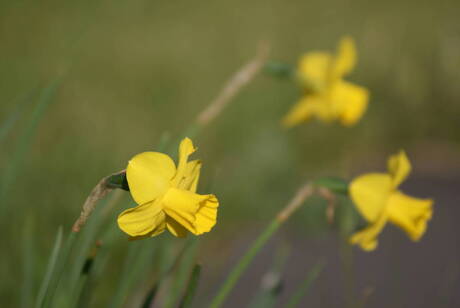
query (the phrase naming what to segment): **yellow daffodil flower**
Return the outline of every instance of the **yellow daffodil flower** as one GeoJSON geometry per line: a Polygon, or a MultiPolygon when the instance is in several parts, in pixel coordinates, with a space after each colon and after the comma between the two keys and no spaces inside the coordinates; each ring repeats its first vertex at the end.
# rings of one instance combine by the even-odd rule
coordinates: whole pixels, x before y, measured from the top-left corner
{"type": "Polygon", "coordinates": [[[390,222],[396,225],[405,231],[411,240],[416,241],[420,240],[426,229],[427,225],[427,221],[431,219],[433,201],[429,199],[419,199],[408,196],[399,191],[398,187],[406,178],[411,170],[411,165],[404,151],[390,157],[388,161],[388,173],[372,173],[363,175],[358,177],[352,181],[349,187],[350,195],[360,213],[369,223],[367,227],[351,236],[350,241],[353,244],[358,244],[363,249],[367,251],[373,250],[378,246],[377,238],[378,234],[382,231],[386,223],[390,222]]]}
{"type": "Polygon", "coordinates": [[[302,122],[306,122],[315,117],[325,122],[331,122],[337,120],[343,125],[350,126],[356,123],[363,115],[367,107],[369,94],[367,89],[343,80],[343,77],[352,71],[356,62],[356,52],[353,39],[349,37],[345,37],[341,39],[338,49],[337,55],[321,51],[306,53],[300,60],[297,70],[297,77],[304,89],[305,94],[282,120],[283,127],[291,127],[302,122]]]}
{"type": "Polygon", "coordinates": [[[152,237],[161,233],[167,228],[174,236],[183,237],[187,235],[187,230],[196,235],[210,231],[216,222],[218,201],[214,195],[201,195],[196,193],[200,172],[201,162],[197,160],[188,161],[188,157],[196,150],[190,138],[184,138],[179,147],[179,162],[177,168],[174,162],[168,155],[157,152],[146,152],[136,155],[129,161],[126,171],[126,175],[131,195],[138,206],[126,210],[119,215],[118,222],[120,229],[132,237],[137,238],[152,237]]]}

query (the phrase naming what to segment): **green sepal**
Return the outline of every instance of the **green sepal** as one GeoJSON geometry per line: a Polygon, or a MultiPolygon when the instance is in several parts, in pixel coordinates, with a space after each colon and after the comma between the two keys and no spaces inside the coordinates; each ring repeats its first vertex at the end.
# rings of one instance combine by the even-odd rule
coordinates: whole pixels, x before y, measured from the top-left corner
{"type": "Polygon", "coordinates": [[[296,70],[293,66],[285,63],[280,62],[270,61],[265,65],[264,70],[267,73],[275,76],[281,78],[291,78],[296,75],[295,74],[296,70]]]}
{"type": "Polygon", "coordinates": [[[126,191],[130,191],[126,176],[126,172],[122,172],[111,176],[107,179],[107,187],[111,188],[115,188],[122,189],[126,191]]]}
{"type": "Polygon", "coordinates": [[[349,184],[346,180],[336,177],[323,177],[325,178],[321,178],[314,181],[314,185],[326,188],[335,193],[344,195],[348,195],[348,188],[349,184]]]}

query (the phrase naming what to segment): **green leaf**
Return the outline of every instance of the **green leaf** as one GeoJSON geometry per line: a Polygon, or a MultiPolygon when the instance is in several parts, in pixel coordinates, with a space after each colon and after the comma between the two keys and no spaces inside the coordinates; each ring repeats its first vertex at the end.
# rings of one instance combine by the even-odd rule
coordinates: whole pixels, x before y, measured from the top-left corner
{"type": "Polygon", "coordinates": [[[35,87],[25,93],[22,93],[19,97],[14,100],[16,102],[14,103],[15,107],[14,110],[9,114],[5,120],[1,122],[0,127],[0,144],[4,140],[17,121],[23,113],[26,106],[33,102],[32,97],[35,93],[38,88],[35,87]]]}
{"type": "Polygon", "coordinates": [[[53,276],[58,259],[62,244],[63,232],[62,227],[59,227],[55,242],[53,248],[47,267],[40,289],[39,294],[38,294],[35,307],[39,308],[43,307],[45,297],[48,292],[51,280],[53,276]]]}
{"type": "Polygon", "coordinates": [[[141,307],[144,308],[150,308],[152,303],[154,300],[156,296],[157,292],[159,288],[158,284],[155,284],[153,288],[149,291],[144,302],[141,307]]]}
{"type": "Polygon", "coordinates": [[[290,247],[284,244],[281,248],[276,250],[276,254],[274,258],[274,263],[268,272],[266,272],[262,278],[259,290],[254,298],[251,302],[250,307],[253,308],[265,308],[276,307],[280,296],[283,290],[284,285],[282,279],[282,273],[286,263],[289,256],[290,247]]]}
{"type": "MultiPolygon", "coordinates": [[[[32,143],[40,122],[44,115],[48,107],[54,98],[58,88],[62,81],[62,77],[58,77],[50,83],[47,87],[43,89],[39,97],[38,103],[37,103],[23,135],[21,137],[15,150],[12,158],[2,174],[2,178],[0,178],[0,200],[3,200],[0,204],[0,211],[5,210],[6,199],[6,195],[10,187],[18,175],[20,168],[27,154],[32,143]]],[[[0,215],[0,216],[4,217],[4,215],[0,215]]]]}
{"type": "Polygon", "coordinates": [[[23,268],[22,279],[21,291],[20,296],[21,307],[28,308],[32,306],[33,292],[34,279],[35,259],[36,256],[34,247],[35,241],[34,225],[33,216],[28,216],[25,222],[25,225],[23,229],[22,250],[22,264],[23,268]]]}
{"type": "Polygon", "coordinates": [[[306,294],[310,289],[312,285],[316,280],[323,269],[325,265],[324,263],[320,261],[320,262],[315,265],[312,270],[310,270],[304,280],[300,285],[298,288],[291,297],[286,307],[289,308],[294,308],[298,306],[301,300],[306,294]]]}
{"type": "Polygon", "coordinates": [[[167,308],[172,308],[177,306],[177,302],[178,298],[177,294],[182,294],[191,270],[195,262],[195,258],[197,250],[198,250],[199,238],[189,237],[183,249],[183,253],[177,266],[176,272],[174,274],[171,278],[172,280],[166,299],[164,307],[167,308]]]}
{"type": "Polygon", "coordinates": [[[196,292],[201,273],[201,265],[197,264],[194,267],[190,276],[189,282],[184,296],[179,306],[179,308],[186,308],[191,306],[194,297],[196,292]]]}
{"type": "Polygon", "coordinates": [[[45,295],[44,303],[44,307],[48,307],[52,303],[54,296],[56,290],[60,283],[60,279],[67,268],[67,264],[69,257],[74,245],[77,233],[71,231],[66,240],[65,246],[60,254],[59,258],[56,263],[56,268],[51,278],[49,286],[47,291],[45,295]]]}

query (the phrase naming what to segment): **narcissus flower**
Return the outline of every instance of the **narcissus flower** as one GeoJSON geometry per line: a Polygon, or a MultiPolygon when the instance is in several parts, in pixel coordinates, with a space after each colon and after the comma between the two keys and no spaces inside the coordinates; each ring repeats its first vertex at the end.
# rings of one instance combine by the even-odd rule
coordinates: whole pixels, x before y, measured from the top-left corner
{"type": "Polygon", "coordinates": [[[136,155],[129,161],[126,171],[126,175],[131,194],[138,206],[124,211],[118,216],[118,224],[121,230],[134,238],[153,237],[163,232],[167,228],[174,236],[183,237],[187,235],[187,231],[197,235],[210,231],[216,222],[218,201],[214,195],[201,195],[196,193],[200,172],[201,162],[197,160],[188,161],[188,157],[196,150],[188,137],[181,141],[179,149],[179,162],[177,168],[174,162],[168,155],[157,152],[146,152],[136,155]]]}
{"type": "Polygon", "coordinates": [[[412,241],[419,241],[427,227],[427,221],[431,219],[433,201],[429,199],[419,199],[408,196],[399,191],[398,187],[406,178],[411,170],[411,165],[405,153],[403,151],[390,157],[388,161],[388,173],[372,173],[363,175],[358,177],[351,182],[349,189],[350,195],[360,213],[369,223],[367,227],[351,236],[350,241],[353,244],[358,244],[363,249],[367,251],[373,250],[378,246],[377,236],[383,229],[387,222],[391,222],[404,230],[412,241]]]}
{"type": "Polygon", "coordinates": [[[304,91],[304,95],[282,120],[282,124],[286,127],[291,127],[302,122],[306,122],[313,118],[317,118],[325,122],[337,121],[346,126],[350,126],[356,123],[363,115],[367,107],[369,94],[367,89],[343,80],[343,77],[352,71],[356,62],[356,52],[353,39],[349,37],[344,37],[340,41],[336,55],[326,52],[319,51],[307,53],[300,59],[297,69],[297,77],[304,91]]]}

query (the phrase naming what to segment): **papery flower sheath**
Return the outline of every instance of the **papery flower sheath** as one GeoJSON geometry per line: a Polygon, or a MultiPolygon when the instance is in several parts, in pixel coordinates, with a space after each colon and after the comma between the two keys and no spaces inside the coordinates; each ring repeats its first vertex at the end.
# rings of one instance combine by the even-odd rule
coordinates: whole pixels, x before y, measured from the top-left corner
{"type": "Polygon", "coordinates": [[[343,77],[351,72],[355,66],[356,60],[356,51],[353,39],[349,37],[343,37],[340,42],[336,56],[327,52],[318,51],[306,53],[300,60],[297,69],[297,77],[304,93],[303,97],[297,102],[282,120],[283,127],[291,127],[303,122],[316,118],[324,122],[339,121],[342,125],[349,126],[354,125],[363,115],[368,105],[369,93],[367,89],[344,80],[343,77]]]}
{"type": "Polygon", "coordinates": [[[411,170],[411,165],[405,153],[403,151],[390,157],[388,161],[388,173],[372,173],[359,176],[352,181],[349,189],[351,197],[359,212],[369,224],[366,228],[358,232],[351,236],[350,241],[353,244],[358,244],[363,249],[367,251],[374,250],[378,244],[377,237],[383,229],[387,222],[391,222],[405,231],[411,240],[418,241],[426,231],[427,225],[427,221],[431,219],[433,201],[430,199],[419,199],[408,196],[401,192],[398,187],[407,177],[411,170]]]}
{"type": "Polygon", "coordinates": [[[197,160],[188,161],[188,157],[196,150],[190,138],[184,138],[179,147],[179,161],[177,168],[174,162],[168,155],[157,152],[146,152],[136,155],[129,161],[126,171],[126,175],[131,195],[138,206],[124,211],[118,216],[118,225],[122,231],[135,238],[152,237],[161,233],[166,229],[177,237],[183,237],[187,235],[187,231],[197,235],[210,231],[216,222],[219,203],[215,195],[210,194],[202,195],[196,193],[200,174],[201,162],[197,160]]]}

